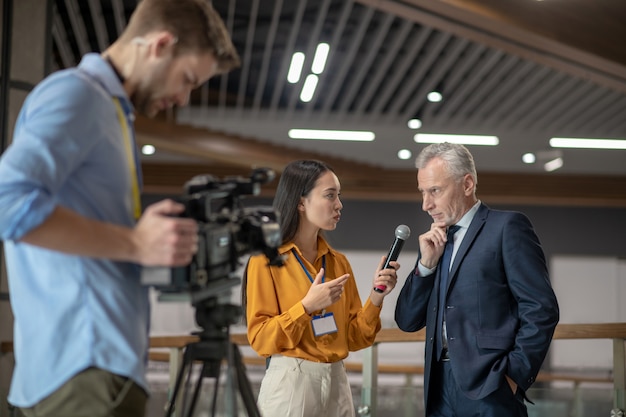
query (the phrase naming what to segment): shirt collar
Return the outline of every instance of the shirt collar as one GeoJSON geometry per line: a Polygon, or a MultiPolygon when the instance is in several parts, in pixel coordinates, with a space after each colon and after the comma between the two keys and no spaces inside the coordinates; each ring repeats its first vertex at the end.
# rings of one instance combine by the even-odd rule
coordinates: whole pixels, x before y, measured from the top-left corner
{"type": "MultiPolygon", "coordinates": [[[[318,236],[318,246],[316,259],[317,259],[327,254],[332,252],[332,249],[325,239],[322,236],[318,236]]],[[[303,256],[300,250],[293,242],[289,242],[282,245],[279,249],[279,253],[282,255],[287,253],[294,249],[298,252],[299,256],[303,256]]]]}
{"type": "Polygon", "coordinates": [[[465,214],[456,224],[457,225],[462,228],[467,229],[471,223],[472,220],[478,210],[479,206],[480,206],[481,202],[479,199],[465,214]]]}
{"type": "Polygon", "coordinates": [[[113,69],[100,54],[94,53],[85,54],[77,67],[88,74],[100,83],[111,96],[118,97],[126,100],[132,108],[132,104],[129,99],[127,94],[113,69]]]}

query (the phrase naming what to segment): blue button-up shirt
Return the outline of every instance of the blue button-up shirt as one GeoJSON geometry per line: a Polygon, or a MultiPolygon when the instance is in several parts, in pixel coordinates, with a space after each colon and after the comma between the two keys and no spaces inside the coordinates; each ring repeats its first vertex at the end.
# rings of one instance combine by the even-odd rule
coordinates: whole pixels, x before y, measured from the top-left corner
{"type": "MultiPolygon", "coordinates": [[[[134,226],[131,169],[127,156],[121,126],[112,97],[120,99],[130,122],[132,105],[111,67],[98,54],[87,54],[77,68],[60,71],[49,76],[34,89],[25,102],[16,123],[13,141],[0,159],[0,238],[4,240],[11,302],[15,319],[14,328],[15,367],[8,402],[21,407],[32,406],[53,392],[78,372],[92,366],[131,378],[146,389],[145,370],[149,338],[149,301],[147,287],[140,285],[140,267],[135,264],[69,255],[19,242],[20,238],[43,222],[58,204],[89,218],[129,227],[134,226]]],[[[70,225],[65,233],[73,233],[70,225]]],[[[135,161],[138,168],[136,148],[135,161]]]]}

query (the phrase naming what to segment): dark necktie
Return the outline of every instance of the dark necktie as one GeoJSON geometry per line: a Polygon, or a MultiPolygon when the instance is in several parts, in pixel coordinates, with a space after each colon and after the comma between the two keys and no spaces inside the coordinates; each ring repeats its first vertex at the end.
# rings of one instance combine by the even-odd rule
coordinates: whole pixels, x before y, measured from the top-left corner
{"type": "Polygon", "coordinates": [[[437,359],[440,360],[443,347],[443,335],[444,309],[446,301],[446,296],[448,283],[448,279],[454,243],[453,235],[459,230],[460,226],[454,225],[448,228],[447,235],[447,239],[439,268],[440,272],[439,289],[439,304],[437,320],[436,337],[436,345],[437,359]]]}

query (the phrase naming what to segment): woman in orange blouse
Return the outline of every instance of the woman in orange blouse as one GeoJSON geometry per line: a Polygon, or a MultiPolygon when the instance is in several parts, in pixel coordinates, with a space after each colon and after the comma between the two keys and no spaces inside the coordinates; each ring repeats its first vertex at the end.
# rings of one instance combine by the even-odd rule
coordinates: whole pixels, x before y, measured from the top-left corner
{"type": "Polygon", "coordinates": [[[390,262],[393,268],[381,269],[385,260],[383,256],[375,273],[372,287],[381,285],[387,288],[381,293],[372,290],[367,301],[362,305],[351,267],[346,257],[332,248],[322,236],[322,231],[334,230],[341,217],[340,183],[332,169],[321,161],[303,160],[290,163],[282,173],[274,201],[274,209],[280,213],[283,243],[279,250],[286,260],[283,267],[269,266],[265,255],[251,256],[244,279],[246,316],[249,342],[258,354],[271,359],[262,382],[258,400],[259,409],[264,417],[306,416],[325,417],[354,416],[354,405],[343,362],[349,353],[372,345],[381,326],[380,313],[383,299],[396,286],[398,262],[390,262]]]}

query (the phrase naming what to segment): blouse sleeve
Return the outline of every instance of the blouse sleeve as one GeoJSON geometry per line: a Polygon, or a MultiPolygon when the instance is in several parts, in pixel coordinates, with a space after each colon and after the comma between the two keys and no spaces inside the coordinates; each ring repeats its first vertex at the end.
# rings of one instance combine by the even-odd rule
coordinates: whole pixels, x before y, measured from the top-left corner
{"type": "Polygon", "coordinates": [[[370,346],[374,343],[376,335],[381,328],[380,314],[382,307],[378,307],[371,303],[369,296],[364,305],[362,304],[352,269],[349,265],[347,267],[350,272],[350,277],[346,285],[346,292],[348,303],[349,322],[348,323],[348,347],[349,351],[356,351],[370,346]]]}
{"type": "MultiPolygon", "coordinates": [[[[277,288],[274,277],[278,274],[283,275],[288,272],[289,266],[282,267],[281,272],[277,271],[277,267],[267,265],[267,260],[264,255],[251,257],[247,269],[247,304],[246,308],[247,322],[247,335],[251,346],[260,356],[268,356],[287,350],[295,348],[300,342],[305,331],[309,330],[311,318],[305,311],[299,296],[293,297],[294,301],[286,311],[281,311],[279,296],[283,296],[278,292],[289,290],[284,288],[277,288]]],[[[283,303],[289,297],[285,295],[282,299],[283,303]]]]}

